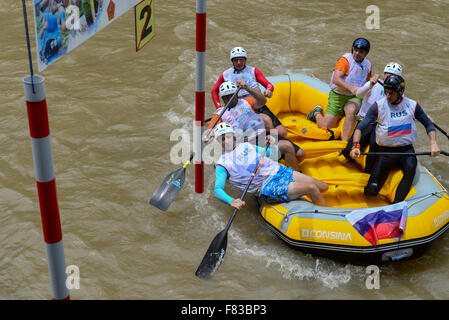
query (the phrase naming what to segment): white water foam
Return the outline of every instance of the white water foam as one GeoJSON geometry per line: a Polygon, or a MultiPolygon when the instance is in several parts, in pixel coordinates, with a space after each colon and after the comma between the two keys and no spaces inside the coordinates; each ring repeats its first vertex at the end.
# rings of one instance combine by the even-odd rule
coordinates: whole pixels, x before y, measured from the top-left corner
{"type": "Polygon", "coordinates": [[[235,244],[234,249],[239,255],[247,257],[250,256],[254,257],[258,260],[264,261],[267,269],[271,268],[277,269],[283,278],[289,280],[314,280],[319,282],[325,287],[332,289],[348,284],[354,278],[358,279],[364,272],[363,267],[358,267],[348,264],[343,264],[324,258],[317,258],[307,254],[292,250],[289,248],[279,248],[278,242],[271,245],[257,243],[252,245],[236,232],[230,232],[229,236],[235,244]]]}

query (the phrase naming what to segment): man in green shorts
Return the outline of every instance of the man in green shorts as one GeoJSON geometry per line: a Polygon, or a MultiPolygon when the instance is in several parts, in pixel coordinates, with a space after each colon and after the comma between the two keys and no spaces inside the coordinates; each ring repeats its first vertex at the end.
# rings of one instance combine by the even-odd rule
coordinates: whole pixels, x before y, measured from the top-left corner
{"type": "Polygon", "coordinates": [[[368,40],[364,38],[357,38],[353,43],[352,52],[344,54],[337,62],[333,70],[330,83],[331,89],[329,95],[328,102],[324,116],[322,114],[322,106],[317,106],[307,115],[307,119],[316,122],[320,128],[333,128],[337,127],[338,120],[345,116],[346,118],[343,126],[342,141],[348,141],[351,135],[356,115],[362,103],[362,98],[357,98],[355,95],[358,88],[363,86],[366,81],[370,79],[372,68],[370,61],[365,58],[370,50],[370,44],[368,40]]]}

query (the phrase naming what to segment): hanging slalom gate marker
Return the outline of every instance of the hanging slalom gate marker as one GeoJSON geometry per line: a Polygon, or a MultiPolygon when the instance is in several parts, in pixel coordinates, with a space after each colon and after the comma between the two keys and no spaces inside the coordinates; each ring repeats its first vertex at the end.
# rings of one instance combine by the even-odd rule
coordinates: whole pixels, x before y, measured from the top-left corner
{"type": "Polygon", "coordinates": [[[150,40],[152,40],[155,34],[154,23],[153,0],[143,0],[135,6],[135,29],[136,47],[136,51],[138,51],[144,47],[150,40]]]}
{"type": "Polygon", "coordinates": [[[61,227],[57,199],[55,178],[51,146],[46,99],[45,95],[44,78],[39,76],[31,76],[23,79],[29,124],[33,157],[42,224],[45,243],[48,267],[52,290],[52,295],[55,300],[69,299],[69,292],[66,286],[66,270],[61,227]]]}

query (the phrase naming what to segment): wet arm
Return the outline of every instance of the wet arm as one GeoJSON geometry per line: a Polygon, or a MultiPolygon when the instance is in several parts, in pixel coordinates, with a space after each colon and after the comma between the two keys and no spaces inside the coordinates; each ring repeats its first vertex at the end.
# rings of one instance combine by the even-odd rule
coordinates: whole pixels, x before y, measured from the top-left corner
{"type": "Polygon", "coordinates": [[[337,62],[333,70],[334,70],[334,75],[332,80],[333,84],[340,88],[345,89],[355,95],[355,90],[357,90],[357,87],[355,87],[345,82],[344,77],[348,75],[349,73],[349,63],[346,58],[342,57],[337,61],[337,62]]]}
{"type": "Polygon", "coordinates": [[[377,120],[378,112],[377,105],[375,102],[368,110],[367,114],[366,115],[363,119],[357,126],[354,132],[354,136],[353,139],[354,143],[358,143],[360,142],[361,132],[370,124],[376,121],[377,120]]]}
{"type": "Polygon", "coordinates": [[[230,205],[230,204],[233,199],[232,197],[231,197],[226,193],[224,189],[226,182],[228,173],[227,172],[225,168],[217,164],[216,169],[215,186],[214,191],[215,197],[227,204],[230,205]]]}
{"type": "Polygon", "coordinates": [[[333,84],[340,88],[345,89],[350,92],[353,93],[357,90],[357,87],[351,85],[345,82],[344,77],[345,76],[344,72],[337,70],[335,70],[335,73],[333,79],[333,84]]]}
{"type": "Polygon", "coordinates": [[[219,94],[219,89],[220,85],[224,82],[224,78],[222,73],[213,87],[211,93],[213,102],[217,110],[220,106],[221,107],[220,103],[219,94]]]}
{"type": "Polygon", "coordinates": [[[245,85],[243,89],[247,90],[254,98],[254,108],[257,109],[258,109],[264,106],[267,100],[263,93],[257,88],[257,89],[251,87],[246,84],[245,85]]]}
{"type": "Polygon", "coordinates": [[[415,118],[423,124],[429,137],[429,142],[431,154],[431,156],[435,156],[439,155],[440,151],[436,141],[436,132],[435,127],[433,123],[425,113],[422,108],[418,103],[415,110],[415,118]]]}
{"type": "Polygon", "coordinates": [[[265,77],[261,71],[256,68],[255,69],[255,76],[258,83],[259,83],[266,88],[266,89],[271,91],[272,92],[274,91],[274,87],[265,77]]]}
{"type": "Polygon", "coordinates": [[[435,131],[435,127],[434,127],[433,123],[425,113],[422,108],[418,103],[415,110],[415,118],[423,124],[423,125],[426,129],[427,134],[432,131],[435,131]]]}

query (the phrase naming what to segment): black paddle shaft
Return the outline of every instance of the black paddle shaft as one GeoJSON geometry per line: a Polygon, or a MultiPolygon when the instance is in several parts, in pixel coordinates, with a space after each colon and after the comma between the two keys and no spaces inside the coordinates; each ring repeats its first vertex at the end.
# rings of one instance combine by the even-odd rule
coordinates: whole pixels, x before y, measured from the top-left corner
{"type": "MultiPolygon", "coordinates": [[[[221,111],[218,117],[214,122],[210,128],[211,128],[211,131],[209,133],[209,134],[211,133],[213,129],[221,118],[225,111],[228,109],[230,104],[236,95],[237,95],[241,88],[237,88],[236,92],[235,92],[229,100],[227,104],[225,106],[221,111]]],[[[207,122],[211,120],[212,118],[206,120],[207,122]]]]}
{"type": "MultiPolygon", "coordinates": [[[[376,155],[395,156],[414,156],[429,155],[432,153],[428,152],[420,152],[410,153],[404,152],[406,153],[396,152],[361,152],[361,155],[376,155]]],[[[449,156],[449,153],[445,151],[440,151],[440,155],[441,154],[448,156],[449,156]]]]}
{"type": "MultiPolygon", "coordinates": [[[[235,208],[233,213],[225,228],[215,236],[202,260],[195,273],[196,276],[200,278],[209,278],[218,268],[221,264],[223,259],[226,252],[227,242],[227,234],[230,227],[239,209],[235,208]]],[[[243,200],[255,176],[260,164],[261,159],[265,157],[266,152],[270,142],[267,142],[266,147],[260,158],[258,160],[255,167],[252,172],[249,180],[239,200],[243,200]]]]}
{"type": "MultiPolygon", "coordinates": [[[[233,99],[235,95],[239,92],[241,88],[238,88],[236,92],[233,95],[224,108],[224,109],[217,120],[216,121],[211,127],[212,128],[214,128],[218,121],[221,117],[225,110],[227,110],[230,103],[233,99]]],[[[206,118],[205,122],[210,122],[212,119],[212,117],[211,117],[207,119],[206,118]]]]}
{"type": "Polygon", "coordinates": [[[435,123],[433,121],[434,126],[443,134],[449,139],[449,134],[440,127],[435,123]]]}

